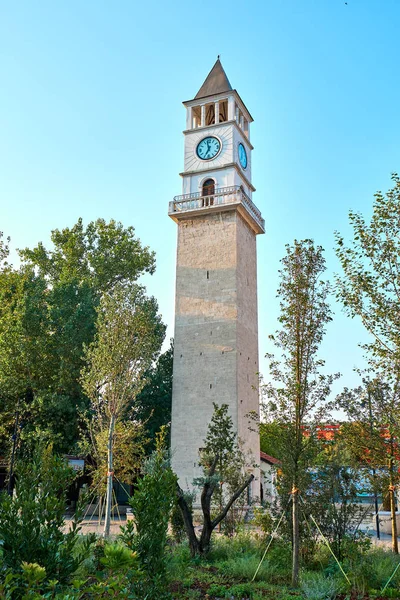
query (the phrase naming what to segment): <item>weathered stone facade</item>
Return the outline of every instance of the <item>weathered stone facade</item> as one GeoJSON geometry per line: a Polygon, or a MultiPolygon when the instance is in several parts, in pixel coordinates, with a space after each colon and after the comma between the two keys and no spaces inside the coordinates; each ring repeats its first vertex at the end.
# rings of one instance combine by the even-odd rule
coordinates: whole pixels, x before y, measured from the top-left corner
{"type": "MultiPolygon", "coordinates": [[[[247,452],[251,452],[256,463],[259,455],[259,436],[248,416],[252,410],[258,416],[258,357],[256,252],[255,235],[236,210],[209,214],[179,221],[178,235],[174,366],[171,443],[174,470],[179,476],[181,486],[190,488],[194,478],[200,476],[199,455],[213,411],[213,402],[229,405],[231,418],[247,452]]],[[[259,495],[256,483],[252,494],[259,495]]]]}

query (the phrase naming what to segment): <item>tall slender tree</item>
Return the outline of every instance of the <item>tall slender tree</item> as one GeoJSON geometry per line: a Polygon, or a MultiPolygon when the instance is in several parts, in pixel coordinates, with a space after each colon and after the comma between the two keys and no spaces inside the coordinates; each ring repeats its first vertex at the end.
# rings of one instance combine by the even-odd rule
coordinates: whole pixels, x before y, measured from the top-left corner
{"type": "MultiPolygon", "coordinates": [[[[386,410],[390,406],[390,414],[399,411],[400,399],[397,391],[400,380],[400,192],[400,176],[395,172],[392,176],[393,187],[385,194],[379,191],[375,195],[372,217],[369,223],[360,213],[349,211],[349,220],[354,232],[350,243],[346,244],[343,236],[336,231],[336,252],[341,264],[343,275],[337,277],[337,295],[343,304],[345,312],[352,318],[359,317],[371,339],[362,346],[366,352],[369,372],[376,381],[385,382],[384,387],[380,384],[380,392],[372,395],[373,411],[380,410],[383,397],[386,410]],[[389,394],[392,398],[388,404],[388,388],[392,390],[389,394]]],[[[393,503],[396,485],[392,476],[393,503]]],[[[397,552],[397,540],[393,539],[393,549],[397,552]]],[[[394,518],[392,524],[395,528],[394,518]]]]}
{"type": "Polygon", "coordinates": [[[269,354],[271,381],[263,386],[265,396],[264,411],[267,421],[275,421],[280,427],[275,428],[280,432],[276,439],[277,453],[281,460],[281,468],[286,484],[291,488],[292,508],[292,545],[293,549],[292,582],[294,586],[298,586],[300,541],[299,518],[299,494],[306,484],[307,468],[310,462],[314,426],[321,421],[326,400],[330,392],[331,383],[336,376],[322,374],[321,370],[324,363],[317,355],[327,324],[331,319],[331,312],[327,300],[331,285],[320,278],[326,269],[322,247],[314,245],[312,240],[307,239],[302,241],[295,240],[292,246],[286,245],[286,256],[281,260],[280,283],[277,294],[280,299],[280,314],[279,321],[281,328],[270,338],[278,351],[277,355],[269,354]]]}
{"type": "Polygon", "coordinates": [[[337,277],[337,295],[343,304],[345,312],[351,317],[359,317],[371,337],[371,341],[363,346],[373,369],[382,368],[386,371],[386,377],[392,376],[394,380],[399,379],[400,363],[400,236],[400,177],[393,173],[392,180],[394,185],[385,195],[380,192],[376,192],[371,221],[368,223],[362,215],[353,211],[349,211],[349,220],[353,230],[353,238],[347,246],[342,235],[336,231],[336,252],[341,264],[343,275],[337,277]]]}
{"type": "Polygon", "coordinates": [[[156,299],[145,297],[144,288],[136,284],[128,285],[120,283],[115,285],[111,292],[105,293],[101,299],[98,309],[95,339],[85,350],[87,364],[82,373],[81,381],[84,389],[91,401],[91,407],[94,414],[92,418],[97,429],[107,430],[107,480],[106,513],[104,535],[108,537],[110,530],[110,523],[113,481],[113,459],[115,428],[123,419],[128,419],[128,408],[145,383],[143,375],[158,355],[165,333],[165,328],[158,313],[156,299]]]}

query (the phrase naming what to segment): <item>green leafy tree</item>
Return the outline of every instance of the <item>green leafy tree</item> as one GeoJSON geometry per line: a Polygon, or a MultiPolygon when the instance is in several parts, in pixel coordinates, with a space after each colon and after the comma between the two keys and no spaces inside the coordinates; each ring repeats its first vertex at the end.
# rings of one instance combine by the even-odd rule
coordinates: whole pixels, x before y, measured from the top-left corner
{"type": "Polygon", "coordinates": [[[74,227],[53,231],[51,237],[53,248],[49,251],[41,242],[36,248],[20,250],[21,265],[17,270],[8,263],[9,243],[0,237],[0,405],[7,417],[7,422],[0,427],[3,437],[0,443],[5,448],[11,432],[15,403],[20,399],[23,427],[21,434],[24,449],[37,439],[53,440],[57,451],[73,451],[79,435],[79,413],[87,407],[87,398],[78,379],[84,363],[83,347],[93,340],[97,315],[96,309],[103,294],[111,291],[118,284],[133,284],[143,272],[153,273],[155,267],[154,254],[136,238],[133,227],[124,228],[121,223],[99,219],[84,226],[80,218],[74,227]]]}
{"type": "MultiPolygon", "coordinates": [[[[386,194],[376,192],[371,219],[369,223],[361,214],[350,211],[349,219],[353,229],[353,238],[347,246],[341,233],[336,232],[336,252],[341,264],[343,275],[337,278],[337,295],[342,302],[346,313],[352,318],[359,317],[364,327],[371,337],[370,341],[362,346],[366,352],[370,372],[375,379],[385,382],[380,388],[381,392],[374,394],[373,402],[378,410],[382,409],[382,397],[391,396],[391,401],[385,401],[386,418],[381,414],[380,423],[393,423],[392,413],[398,411],[399,400],[397,391],[400,380],[400,323],[399,319],[400,303],[400,179],[396,173],[392,175],[393,186],[386,194]],[[386,393],[389,385],[391,392],[386,393]]],[[[393,528],[393,550],[397,552],[397,536],[393,528]]],[[[393,505],[394,505],[395,486],[394,475],[392,479],[393,505]]],[[[392,527],[395,527],[395,519],[392,519],[392,527]]],[[[390,440],[394,438],[391,431],[390,440]]],[[[393,428],[392,424],[387,426],[393,428]]]]}
{"type": "Polygon", "coordinates": [[[0,538],[2,542],[2,562],[4,569],[0,574],[6,575],[6,568],[15,573],[22,573],[24,563],[36,563],[45,569],[45,573],[49,579],[56,579],[60,584],[67,583],[80,564],[87,556],[87,550],[92,540],[88,538],[88,544],[79,545],[79,516],[73,523],[68,533],[64,533],[66,500],[66,492],[75,475],[64,460],[53,455],[51,447],[44,450],[37,450],[33,459],[29,462],[19,462],[17,466],[16,493],[12,498],[4,492],[0,496],[0,538]]]}
{"type": "Polygon", "coordinates": [[[259,427],[260,429],[260,450],[273,457],[278,459],[282,458],[278,455],[279,453],[279,448],[277,442],[282,432],[282,424],[274,422],[262,422],[259,427]]]}
{"type": "Polygon", "coordinates": [[[326,268],[322,248],[314,245],[312,240],[294,241],[293,246],[286,246],[286,255],[282,260],[281,279],[278,291],[281,312],[279,318],[280,330],[271,338],[280,356],[268,355],[272,382],[264,385],[263,389],[266,397],[264,411],[267,421],[279,424],[280,434],[276,440],[277,453],[282,462],[281,469],[287,486],[291,488],[292,498],[292,540],[293,550],[292,585],[298,585],[300,540],[299,519],[299,492],[307,489],[308,467],[312,464],[314,435],[313,430],[322,419],[324,406],[334,377],[321,373],[323,361],[318,358],[317,354],[324,335],[326,325],[331,319],[331,313],[327,300],[330,289],[329,284],[320,279],[326,268]]]}
{"type": "Polygon", "coordinates": [[[224,404],[220,406],[214,403],[214,411],[208,428],[201,459],[204,476],[194,481],[195,485],[201,486],[201,507],[203,515],[203,521],[201,535],[197,537],[193,524],[191,505],[182,489],[177,484],[177,496],[189,542],[190,551],[192,556],[208,554],[210,547],[212,534],[216,527],[225,520],[230,510],[255,478],[253,474],[249,476],[246,472],[245,460],[238,444],[237,437],[234,431],[232,419],[228,413],[228,405],[224,404]],[[227,479],[226,495],[223,486],[224,478],[227,479]],[[213,498],[217,499],[213,508],[213,498]]]}
{"type": "Polygon", "coordinates": [[[135,399],[135,413],[138,420],[144,423],[149,439],[146,449],[151,450],[155,448],[155,441],[157,432],[164,426],[167,426],[171,420],[172,392],[173,354],[173,341],[172,339],[170,347],[167,351],[160,355],[155,365],[152,365],[144,375],[146,383],[141,391],[135,399]]]}
{"type": "Polygon", "coordinates": [[[335,554],[340,561],[344,560],[350,542],[356,542],[361,534],[359,528],[362,521],[370,510],[370,505],[360,505],[359,493],[365,491],[364,474],[359,465],[352,460],[342,426],[340,432],[336,433],[332,439],[320,439],[320,449],[312,473],[312,483],[306,509],[318,518],[318,523],[324,535],[328,539],[335,554]]]}
{"type": "Polygon", "coordinates": [[[336,231],[336,252],[341,264],[343,275],[337,278],[337,295],[342,302],[346,313],[351,317],[359,317],[373,340],[363,346],[374,368],[379,367],[386,371],[386,377],[393,375],[394,379],[399,379],[400,363],[400,322],[399,318],[400,302],[400,177],[393,173],[392,180],[394,185],[385,195],[380,192],[375,193],[372,218],[369,224],[360,213],[349,211],[349,220],[353,230],[353,238],[347,246],[342,235],[336,231]]]}
{"type": "Polygon", "coordinates": [[[166,429],[162,428],[156,438],[156,448],[143,465],[143,475],[138,481],[136,490],[130,501],[138,534],[134,538],[134,547],[138,553],[143,570],[147,576],[147,584],[146,597],[150,600],[158,600],[171,597],[167,592],[166,561],[165,552],[167,543],[168,525],[175,499],[177,479],[171,468],[169,454],[166,448],[166,429]]]}
{"type": "MultiPolygon", "coordinates": [[[[115,285],[111,291],[103,295],[97,310],[96,334],[94,340],[85,350],[86,366],[82,371],[81,381],[84,391],[91,400],[92,420],[92,440],[98,443],[100,432],[107,431],[107,493],[104,535],[109,536],[112,499],[113,475],[114,470],[113,461],[115,434],[115,427],[124,419],[129,418],[129,407],[145,383],[143,376],[159,352],[165,333],[165,328],[158,313],[158,306],[154,298],[145,297],[144,288],[135,284],[120,283],[115,285]]],[[[94,448],[97,454],[102,452],[103,448],[98,446],[94,448]]]]}
{"type": "Polygon", "coordinates": [[[372,380],[364,378],[364,385],[352,390],[347,389],[337,398],[338,405],[349,416],[349,422],[342,424],[343,435],[352,460],[352,464],[363,470],[365,478],[369,481],[370,492],[382,494],[385,505],[389,504],[391,515],[392,537],[392,551],[398,555],[398,537],[396,515],[396,489],[400,482],[400,457],[399,453],[400,433],[400,389],[399,382],[385,381],[377,377],[372,380]]]}

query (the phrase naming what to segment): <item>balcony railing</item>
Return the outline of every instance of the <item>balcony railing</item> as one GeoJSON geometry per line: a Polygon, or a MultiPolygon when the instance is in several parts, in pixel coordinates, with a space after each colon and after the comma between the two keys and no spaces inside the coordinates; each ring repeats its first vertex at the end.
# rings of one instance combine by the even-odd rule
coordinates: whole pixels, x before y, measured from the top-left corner
{"type": "Polygon", "coordinates": [[[205,196],[198,192],[174,197],[173,201],[169,203],[169,215],[177,214],[189,211],[196,211],[224,205],[241,205],[245,208],[247,212],[264,232],[265,230],[265,222],[259,210],[243,190],[241,186],[231,186],[233,187],[220,188],[215,190],[214,194],[205,196]]]}

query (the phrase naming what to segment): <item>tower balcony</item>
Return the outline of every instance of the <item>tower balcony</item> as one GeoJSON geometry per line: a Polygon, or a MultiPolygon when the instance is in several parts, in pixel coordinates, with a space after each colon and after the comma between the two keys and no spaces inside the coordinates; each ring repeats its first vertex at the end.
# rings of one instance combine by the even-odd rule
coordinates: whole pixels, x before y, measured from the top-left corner
{"type": "Polygon", "coordinates": [[[204,195],[200,192],[177,196],[169,204],[168,215],[176,222],[183,219],[210,213],[231,210],[237,210],[241,215],[245,219],[256,234],[265,233],[265,222],[261,215],[261,213],[252,201],[246,194],[241,186],[231,186],[233,187],[217,188],[212,195],[204,195]]]}

